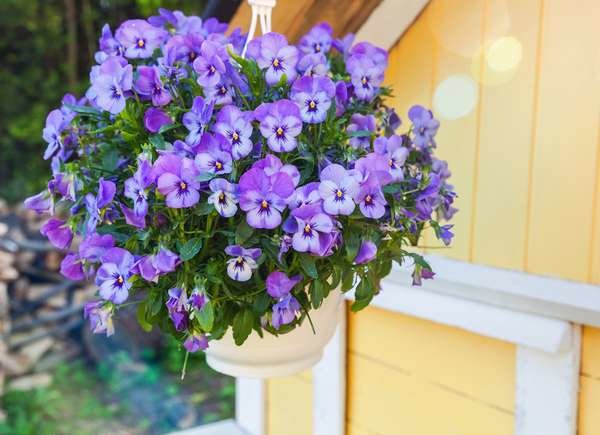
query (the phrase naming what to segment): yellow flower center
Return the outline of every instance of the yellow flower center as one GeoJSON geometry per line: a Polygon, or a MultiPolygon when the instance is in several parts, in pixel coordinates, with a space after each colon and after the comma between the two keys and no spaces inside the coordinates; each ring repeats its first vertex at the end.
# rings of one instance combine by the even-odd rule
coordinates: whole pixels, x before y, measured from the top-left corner
{"type": "Polygon", "coordinates": [[[373,199],[371,195],[367,195],[365,198],[365,203],[367,204],[371,204],[373,201],[373,199]]]}
{"type": "Polygon", "coordinates": [[[221,192],[218,197],[219,201],[222,202],[223,202],[225,198],[225,194],[222,192],[221,192]]]}
{"type": "Polygon", "coordinates": [[[218,170],[221,170],[223,168],[223,164],[221,162],[217,161],[215,164],[215,168],[218,170]]]}
{"type": "Polygon", "coordinates": [[[145,45],[145,41],[142,39],[138,39],[137,41],[137,45],[139,48],[143,48],[145,45]]]}
{"type": "Polygon", "coordinates": [[[389,159],[388,161],[388,165],[391,167],[395,166],[394,165],[393,159],[389,159]]]}
{"type": "Polygon", "coordinates": [[[339,198],[342,198],[343,197],[343,193],[342,191],[338,189],[336,192],[336,196],[339,198]]]}
{"type": "Polygon", "coordinates": [[[318,43],[317,42],[314,46],[315,52],[320,52],[321,50],[321,45],[318,43]]]}
{"type": "Polygon", "coordinates": [[[276,131],[277,136],[279,136],[279,137],[283,136],[284,131],[283,130],[281,127],[278,127],[276,131]]]}
{"type": "Polygon", "coordinates": [[[309,104],[310,109],[315,109],[316,105],[317,104],[313,101],[310,101],[309,104]]]}
{"type": "Polygon", "coordinates": [[[180,189],[182,190],[186,190],[187,188],[187,183],[186,183],[183,181],[182,180],[179,184],[180,189]]]}
{"type": "Polygon", "coordinates": [[[214,66],[212,64],[209,68],[210,73],[214,74],[216,70],[214,66]]]}
{"type": "Polygon", "coordinates": [[[308,224],[306,224],[304,228],[304,232],[308,234],[311,232],[311,226],[308,224]]]}
{"type": "Polygon", "coordinates": [[[239,136],[237,132],[233,132],[232,137],[233,140],[237,141],[239,138],[239,136]]]}
{"type": "Polygon", "coordinates": [[[119,275],[117,279],[118,284],[123,284],[124,280],[122,276],[119,275]]]}
{"type": "Polygon", "coordinates": [[[238,256],[236,260],[236,262],[239,266],[240,265],[244,263],[244,259],[240,256],[238,256]]]}
{"type": "Polygon", "coordinates": [[[279,67],[280,63],[279,59],[275,58],[272,63],[274,67],[277,67],[275,68],[279,67]]]}
{"type": "Polygon", "coordinates": [[[361,81],[362,85],[366,85],[368,80],[367,79],[366,77],[362,77],[361,81]]]}
{"type": "Polygon", "coordinates": [[[262,200],[261,205],[261,206],[263,209],[267,209],[269,206],[268,202],[266,200],[262,200]]]}

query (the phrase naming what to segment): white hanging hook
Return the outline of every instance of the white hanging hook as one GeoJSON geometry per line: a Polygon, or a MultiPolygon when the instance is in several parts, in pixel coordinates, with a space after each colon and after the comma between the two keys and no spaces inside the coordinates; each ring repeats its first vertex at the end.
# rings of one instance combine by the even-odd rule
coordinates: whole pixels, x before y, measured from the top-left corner
{"type": "Polygon", "coordinates": [[[245,57],[246,52],[249,42],[253,39],[256,29],[257,22],[260,18],[260,23],[262,34],[271,32],[271,18],[272,10],[276,4],[276,0],[248,0],[249,5],[251,6],[252,12],[251,23],[245,44],[242,53],[242,57],[245,57]]]}

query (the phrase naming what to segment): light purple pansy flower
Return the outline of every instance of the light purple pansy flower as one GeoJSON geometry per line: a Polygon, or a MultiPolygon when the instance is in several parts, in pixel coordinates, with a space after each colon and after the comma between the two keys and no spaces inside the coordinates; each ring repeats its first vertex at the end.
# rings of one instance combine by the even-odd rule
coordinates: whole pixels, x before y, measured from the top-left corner
{"type": "Polygon", "coordinates": [[[225,253],[233,258],[227,261],[227,273],[230,278],[234,280],[243,282],[249,280],[252,275],[252,271],[258,267],[256,261],[262,253],[261,248],[256,248],[246,249],[238,245],[231,245],[225,248],[225,253]]]}
{"type": "Polygon", "coordinates": [[[171,96],[163,85],[158,68],[153,66],[146,66],[142,65],[137,68],[138,76],[134,86],[135,91],[141,96],[150,100],[154,106],[163,106],[167,104],[171,101],[171,96]]]}
{"type": "Polygon", "coordinates": [[[299,187],[295,190],[293,199],[289,202],[289,208],[293,209],[307,205],[318,204],[322,204],[322,199],[319,192],[319,182],[311,182],[299,187]]]}
{"type": "Polygon", "coordinates": [[[154,164],[153,173],[156,177],[157,190],[162,194],[166,196],[166,203],[169,208],[186,208],[195,205],[199,200],[200,196],[199,192],[200,186],[198,179],[199,172],[195,165],[194,161],[188,158],[182,158],[175,155],[166,154],[159,157],[154,164]]]}
{"type": "Polygon", "coordinates": [[[186,138],[187,143],[192,146],[198,143],[208,123],[209,123],[213,113],[214,103],[206,100],[200,96],[194,98],[191,110],[183,115],[182,122],[189,132],[186,138]]]}
{"type": "Polygon", "coordinates": [[[432,112],[419,105],[415,105],[410,108],[408,115],[412,123],[413,142],[416,147],[421,149],[431,145],[431,146],[435,146],[434,138],[439,127],[439,123],[433,116],[432,112]]]}
{"type": "Polygon", "coordinates": [[[349,51],[349,56],[365,56],[371,60],[376,66],[383,70],[387,69],[388,63],[388,54],[386,50],[382,48],[374,46],[374,45],[368,42],[360,42],[353,46],[349,51]]]}
{"type": "Polygon", "coordinates": [[[374,153],[370,153],[365,156],[357,160],[354,167],[350,172],[360,185],[364,184],[369,178],[375,178],[380,186],[384,186],[392,182],[392,176],[390,172],[389,159],[384,155],[374,153]]]}
{"type": "Polygon", "coordinates": [[[353,198],[358,192],[358,184],[355,178],[343,167],[337,164],[331,164],[324,168],[320,174],[320,180],[319,191],[320,195],[323,200],[323,208],[329,215],[350,215],[354,211],[355,205],[353,198]]]}
{"type": "Polygon", "coordinates": [[[409,149],[402,145],[402,137],[393,134],[390,138],[382,137],[378,137],[374,142],[374,149],[375,153],[385,156],[388,160],[389,171],[394,181],[401,181],[404,179],[403,166],[409,154],[409,149]]]}
{"type": "Polygon", "coordinates": [[[124,186],[124,196],[132,200],[134,205],[133,210],[138,217],[145,217],[148,210],[147,194],[146,189],[153,183],[152,174],[152,167],[148,160],[142,157],[138,158],[138,167],[133,176],[125,181],[124,186]]]}
{"type": "Polygon", "coordinates": [[[101,56],[97,53],[95,57],[97,61],[99,60],[103,61],[106,57],[111,56],[122,56],[124,52],[124,49],[121,43],[115,38],[114,38],[111,30],[109,24],[104,24],[101,31],[101,36],[99,39],[99,47],[101,52],[103,56],[101,56]]]}
{"type": "Polygon", "coordinates": [[[363,240],[360,246],[357,254],[354,260],[354,264],[365,264],[369,262],[375,258],[377,254],[377,247],[373,241],[369,240],[363,240]]]}
{"type": "Polygon", "coordinates": [[[64,129],[65,124],[64,116],[60,109],[55,109],[50,112],[47,117],[45,126],[43,130],[43,138],[48,144],[43,156],[44,159],[47,160],[55,155],[63,146],[63,141],[61,135],[64,129]]]}
{"type": "Polygon", "coordinates": [[[272,271],[268,276],[265,281],[266,289],[267,293],[273,298],[278,299],[283,297],[290,293],[293,288],[300,282],[302,281],[302,275],[296,275],[290,278],[284,273],[280,271],[272,271]]]}
{"type": "Polygon", "coordinates": [[[187,295],[183,288],[170,288],[168,292],[169,297],[165,305],[166,305],[169,315],[174,326],[177,331],[182,331],[187,328],[188,320],[188,314],[186,309],[188,304],[187,295]]]}
{"type": "Polygon", "coordinates": [[[60,249],[67,249],[70,245],[73,238],[73,234],[70,228],[67,226],[65,221],[55,218],[50,218],[41,228],[40,233],[46,237],[47,237],[51,244],[60,249]]]}
{"type": "Polygon", "coordinates": [[[300,111],[297,105],[293,102],[289,100],[284,99],[273,103],[265,103],[258,107],[254,112],[256,117],[260,122],[260,130],[262,135],[267,139],[267,143],[270,149],[275,152],[289,152],[296,148],[297,144],[296,137],[302,132],[302,123],[300,111]]]}
{"type": "Polygon", "coordinates": [[[84,318],[89,320],[91,331],[95,334],[104,334],[108,337],[114,334],[114,327],[112,319],[113,311],[105,301],[99,300],[97,301],[93,301],[87,302],[84,306],[84,318]]]}
{"type": "Polygon", "coordinates": [[[154,282],[158,281],[159,276],[169,273],[175,270],[177,266],[181,263],[179,256],[167,248],[161,247],[157,253],[153,255],[142,257],[135,266],[138,273],[141,277],[147,281],[154,282]]]}
{"type": "Polygon", "coordinates": [[[336,116],[338,117],[345,113],[346,107],[348,100],[348,87],[345,81],[338,81],[335,85],[335,96],[336,112],[336,116]]]}
{"type": "Polygon", "coordinates": [[[129,278],[131,277],[134,264],[134,257],[127,250],[116,247],[108,250],[102,257],[102,264],[97,272],[95,282],[100,288],[99,293],[102,298],[117,304],[121,304],[127,299],[131,285],[129,278]]]}
{"type": "Polygon", "coordinates": [[[363,215],[370,218],[377,219],[381,218],[385,213],[385,208],[387,202],[384,196],[380,185],[376,177],[369,177],[365,183],[361,184],[359,191],[355,198],[363,215]]]}
{"type": "Polygon", "coordinates": [[[294,192],[294,184],[292,178],[287,174],[283,172],[278,172],[272,176],[268,176],[263,169],[256,168],[252,168],[242,175],[239,182],[240,202],[240,208],[247,213],[246,218],[249,225],[255,228],[270,229],[276,228],[281,222],[281,213],[285,208],[294,192]]]}
{"type": "Polygon", "coordinates": [[[310,29],[308,33],[301,38],[299,42],[299,47],[301,51],[307,54],[312,53],[326,53],[330,50],[333,40],[333,30],[329,24],[325,22],[321,22],[310,29]]]}
{"type": "Polygon", "coordinates": [[[204,88],[205,94],[207,99],[212,101],[218,105],[230,105],[233,101],[233,97],[235,93],[230,81],[223,80],[218,83],[214,85],[210,86],[204,88]]]}
{"type": "Polygon", "coordinates": [[[294,187],[296,187],[300,180],[300,173],[296,166],[289,164],[284,165],[278,157],[269,153],[262,159],[257,161],[252,165],[252,169],[261,169],[274,183],[279,173],[283,173],[289,176],[292,180],[294,187]]]}
{"type": "Polygon", "coordinates": [[[111,203],[116,193],[116,185],[111,181],[100,178],[99,183],[98,192],[96,196],[90,193],[87,194],[84,199],[88,215],[86,226],[88,233],[94,232],[95,228],[102,221],[101,210],[111,203]]]}
{"type": "Polygon", "coordinates": [[[340,53],[345,57],[347,56],[354,42],[355,38],[355,33],[348,33],[342,38],[337,38],[333,40],[332,46],[340,53]]]}
{"type": "Polygon", "coordinates": [[[183,344],[183,345],[187,352],[194,353],[200,350],[204,350],[209,347],[208,340],[204,334],[193,333],[187,337],[183,344]]]}
{"type": "Polygon", "coordinates": [[[197,74],[197,81],[201,86],[206,87],[213,86],[221,82],[223,76],[226,72],[226,68],[227,54],[222,46],[214,41],[207,40],[202,43],[199,56],[194,60],[193,65],[194,70],[197,74]]]}
{"type": "Polygon", "coordinates": [[[126,100],[126,92],[132,89],[133,73],[132,66],[128,64],[123,58],[113,57],[108,57],[100,66],[92,68],[91,77],[91,86],[86,93],[86,97],[102,109],[114,114],[118,114],[125,108],[126,100]]]}
{"type": "Polygon", "coordinates": [[[262,69],[266,69],[265,76],[267,84],[271,86],[279,83],[283,75],[285,75],[289,84],[297,77],[296,66],[299,56],[299,51],[295,46],[289,45],[285,36],[274,32],[270,32],[252,40],[248,45],[247,56],[256,60],[258,66],[262,69]]]}
{"type": "Polygon", "coordinates": [[[115,37],[119,43],[123,46],[125,58],[136,59],[150,58],[155,50],[159,47],[168,34],[164,30],[153,26],[144,20],[138,19],[128,20],[122,23],[115,33],[115,37]]]}
{"type": "Polygon", "coordinates": [[[272,307],[271,325],[277,330],[282,325],[288,324],[294,321],[298,312],[300,311],[301,307],[299,303],[295,297],[291,295],[291,289],[303,280],[300,274],[290,278],[282,272],[276,271],[270,273],[266,280],[267,293],[279,301],[272,307]]]}
{"type": "Polygon", "coordinates": [[[53,210],[53,198],[48,189],[46,189],[41,192],[25,199],[24,204],[25,208],[35,211],[38,214],[48,213],[52,214],[53,210]]]}
{"type": "Polygon", "coordinates": [[[229,146],[228,142],[222,135],[216,134],[215,136],[208,134],[204,134],[196,151],[198,153],[195,158],[195,164],[201,172],[206,172],[217,175],[227,174],[232,171],[232,155],[224,148],[229,146]]]}
{"type": "Polygon", "coordinates": [[[60,274],[69,279],[77,281],[85,279],[85,275],[81,261],[78,255],[74,253],[70,253],[65,256],[61,262],[60,267],[60,274]]]}
{"type": "Polygon", "coordinates": [[[382,83],[384,78],[385,68],[374,63],[373,60],[365,55],[352,55],[348,58],[347,65],[347,69],[350,75],[351,81],[354,87],[354,93],[358,99],[366,101],[372,100],[382,83]]]}
{"type": "Polygon", "coordinates": [[[329,71],[329,66],[327,58],[324,53],[310,53],[302,56],[298,62],[297,68],[300,73],[305,76],[325,76],[329,71]]]}
{"type": "Polygon", "coordinates": [[[291,215],[296,219],[297,228],[293,235],[292,245],[295,250],[299,252],[309,252],[316,255],[320,255],[326,250],[324,247],[329,244],[332,230],[334,230],[334,225],[330,216],[323,212],[320,205],[316,204],[296,208],[291,215]]]}
{"type": "Polygon", "coordinates": [[[91,262],[98,262],[106,252],[109,249],[115,246],[115,241],[112,235],[108,234],[102,235],[96,233],[92,233],[82,240],[79,246],[79,256],[84,259],[91,262]]]}
{"type": "Polygon", "coordinates": [[[219,214],[224,217],[230,217],[236,214],[238,201],[237,194],[238,189],[236,184],[229,183],[227,180],[220,178],[210,180],[209,187],[213,193],[208,197],[208,203],[212,203],[219,214]]]}
{"type": "Polygon", "coordinates": [[[375,131],[376,127],[376,118],[372,115],[363,115],[356,113],[351,116],[349,125],[346,130],[350,137],[349,144],[356,149],[369,149],[371,136],[375,131]]]}
{"type": "Polygon", "coordinates": [[[300,108],[302,120],[308,123],[319,123],[324,121],[327,115],[327,111],[331,105],[332,99],[335,95],[335,86],[329,77],[313,77],[305,76],[296,80],[292,86],[291,91],[291,99],[295,101],[300,108]]]}
{"type": "Polygon", "coordinates": [[[172,124],[173,122],[171,118],[163,109],[151,107],[145,111],[143,120],[145,129],[151,133],[158,133],[163,126],[172,124]]]}
{"type": "Polygon", "coordinates": [[[226,106],[221,109],[217,115],[214,130],[227,138],[231,145],[231,153],[235,161],[247,156],[252,150],[253,144],[250,138],[252,134],[252,125],[250,122],[251,113],[240,111],[236,106],[226,106]]]}

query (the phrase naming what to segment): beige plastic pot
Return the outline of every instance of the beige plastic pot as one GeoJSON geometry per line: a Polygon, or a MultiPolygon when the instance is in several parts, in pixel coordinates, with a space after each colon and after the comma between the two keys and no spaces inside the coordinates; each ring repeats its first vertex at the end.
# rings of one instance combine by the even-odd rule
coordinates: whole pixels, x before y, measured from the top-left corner
{"type": "Polygon", "coordinates": [[[300,326],[288,333],[277,336],[265,333],[263,339],[254,332],[247,339],[242,346],[235,345],[230,328],[221,340],[212,341],[206,352],[207,364],[215,370],[228,375],[238,377],[265,378],[284,376],[295,374],[314,366],[322,357],[324,348],[334,334],[338,319],[338,313],[341,308],[342,296],[340,290],[333,290],[318,309],[310,312],[315,329],[316,335],[307,320],[300,326]]]}

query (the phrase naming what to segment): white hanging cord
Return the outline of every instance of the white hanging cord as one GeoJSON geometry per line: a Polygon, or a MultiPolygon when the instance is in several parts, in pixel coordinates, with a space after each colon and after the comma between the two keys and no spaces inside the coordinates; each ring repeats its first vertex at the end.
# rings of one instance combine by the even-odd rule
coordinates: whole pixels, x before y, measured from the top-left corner
{"type": "Polygon", "coordinates": [[[276,0],[248,0],[249,5],[251,6],[252,12],[251,22],[248,34],[242,53],[242,57],[245,57],[246,51],[249,43],[253,38],[255,33],[258,19],[260,23],[262,34],[271,32],[271,18],[272,10],[276,4],[276,0]]]}

